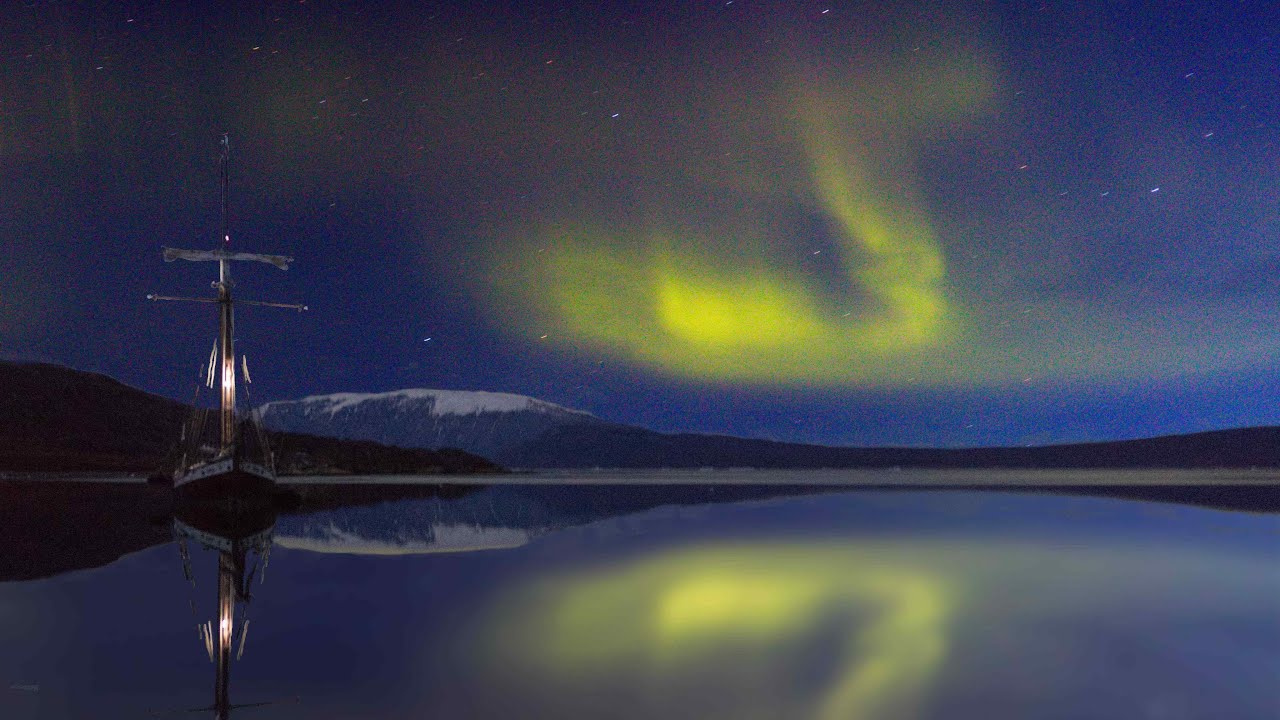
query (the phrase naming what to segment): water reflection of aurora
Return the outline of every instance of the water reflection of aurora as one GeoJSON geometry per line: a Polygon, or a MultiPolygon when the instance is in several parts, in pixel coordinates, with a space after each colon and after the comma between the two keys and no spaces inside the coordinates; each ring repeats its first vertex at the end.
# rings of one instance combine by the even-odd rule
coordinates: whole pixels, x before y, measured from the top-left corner
{"type": "MultiPolygon", "coordinates": [[[[948,687],[1002,682],[998,678],[1025,672],[1019,692],[1049,696],[1074,682],[1070,664],[1098,650],[1069,630],[1077,622],[1083,639],[1097,633],[1090,624],[1100,617],[1126,625],[1224,615],[1236,619],[1261,611],[1280,586],[1276,570],[1260,561],[1183,548],[1013,545],[911,541],[845,544],[826,541],[713,545],[664,551],[622,564],[546,578],[505,595],[488,619],[495,673],[538,707],[541,692],[561,710],[567,696],[588,704],[607,701],[619,717],[691,716],[704,717],[878,718],[950,717],[934,695],[940,676],[951,675],[948,687]],[[1028,670],[1050,661],[1018,653],[1044,653],[1044,627],[1054,627],[1054,658],[1061,671],[1037,675],[1028,670]]],[[[1115,683],[1145,683],[1140,664],[1115,683]]],[[[1157,647],[1177,645],[1181,640],[1162,638],[1157,647]]]]}

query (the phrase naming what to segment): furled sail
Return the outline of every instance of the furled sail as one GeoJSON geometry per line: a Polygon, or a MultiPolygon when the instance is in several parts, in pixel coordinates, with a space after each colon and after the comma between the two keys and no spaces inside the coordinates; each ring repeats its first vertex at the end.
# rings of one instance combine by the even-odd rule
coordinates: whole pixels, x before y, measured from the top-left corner
{"type": "Polygon", "coordinates": [[[282,270],[287,270],[289,265],[295,259],[288,256],[237,252],[233,252],[222,250],[194,250],[170,248],[166,247],[162,250],[165,262],[171,262],[179,259],[191,261],[215,261],[228,260],[255,261],[270,264],[282,270]]]}

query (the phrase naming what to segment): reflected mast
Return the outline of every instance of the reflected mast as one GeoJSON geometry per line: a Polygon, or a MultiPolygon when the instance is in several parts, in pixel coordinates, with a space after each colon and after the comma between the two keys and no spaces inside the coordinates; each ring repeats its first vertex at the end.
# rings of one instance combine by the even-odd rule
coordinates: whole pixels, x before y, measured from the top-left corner
{"type": "Polygon", "coordinates": [[[193,708],[191,712],[212,711],[215,720],[227,720],[233,709],[264,705],[272,703],[232,704],[229,697],[231,663],[243,655],[249,626],[246,609],[252,598],[251,587],[256,575],[261,583],[269,559],[276,518],[274,512],[234,516],[208,517],[208,508],[199,508],[193,516],[189,511],[186,517],[175,517],[173,529],[179,546],[185,576],[192,586],[197,586],[190,562],[189,541],[218,552],[217,603],[216,619],[196,624],[197,634],[202,640],[210,660],[215,665],[214,696],[212,706],[193,708]],[[257,555],[251,569],[249,561],[250,555],[257,555]]]}

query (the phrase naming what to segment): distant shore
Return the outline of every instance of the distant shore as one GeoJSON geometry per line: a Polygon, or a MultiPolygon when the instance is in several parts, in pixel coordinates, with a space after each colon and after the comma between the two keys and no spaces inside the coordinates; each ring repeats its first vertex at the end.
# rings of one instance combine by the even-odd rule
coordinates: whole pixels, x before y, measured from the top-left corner
{"type": "Polygon", "coordinates": [[[1280,489],[1280,468],[1162,469],[1121,468],[1117,469],[1059,469],[974,468],[954,469],[914,468],[860,469],[745,469],[682,470],[547,470],[530,473],[514,473],[502,478],[503,483],[564,484],[681,484],[685,483],[728,484],[780,484],[918,487],[1026,487],[1144,485],[1275,485],[1280,489]]]}
{"type": "MultiPolygon", "coordinates": [[[[279,483],[286,486],[344,484],[397,485],[424,484],[465,485],[672,485],[695,484],[722,485],[812,485],[860,487],[965,488],[1075,487],[1080,486],[1275,486],[1280,492],[1280,468],[1163,469],[1159,468],[1077,469],[1023,469],[1001,468],[940,469],[922,468],[878,469],[661,469],[529,470],[500,474],[399,474],[295,475],[279,477],[279,483]]],[[[146,475],[134,473],[72,473],[0,472],[0,482],[13,481],[146,483],[146,475]]]]}

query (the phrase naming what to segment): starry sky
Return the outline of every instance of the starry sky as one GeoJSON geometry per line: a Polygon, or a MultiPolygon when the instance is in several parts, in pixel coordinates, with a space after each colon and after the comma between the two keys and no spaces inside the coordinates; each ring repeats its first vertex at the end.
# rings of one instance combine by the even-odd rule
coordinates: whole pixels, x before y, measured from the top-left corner
{"type": "Polygon", "coordinates": [[[218,139],[231,135],[231,249],[296,256],[288,273],[248,263],[236,266],[239,298],[309,304],[307,314],[257,306],[238,309],[237,348],[249,357],[251,403],[319,393],[425,387],[519,392],[645,427],[839,444],[964,445],[1049,443],[1278,423],[1280,223],[1280,20],[1265,3],[1033,3],[673,2],[291,2],[15,2],[0,7],[0,356],[99,371],[152,392],[189,401],[207,359],[217,323],[209,305],[146,302],[146,294],[211,295],[212,265],[161,261],[161,247],[212,248],[219,234],[218,139]]]}

